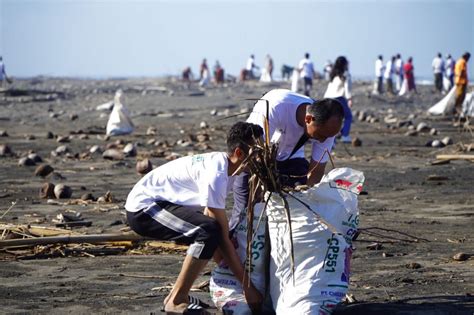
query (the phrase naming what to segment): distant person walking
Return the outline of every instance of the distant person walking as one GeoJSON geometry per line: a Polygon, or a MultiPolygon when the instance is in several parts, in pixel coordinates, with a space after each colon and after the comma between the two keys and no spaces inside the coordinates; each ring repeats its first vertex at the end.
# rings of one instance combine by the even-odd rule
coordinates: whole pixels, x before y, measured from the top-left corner
{"type": "Polygon", "coordinates": [[[273,60],[269,54],[267,54],[266,57],[265,64],[265,68],[271,81],[273,80],[273,76],[272,75],[274,67],[273,62],[273,60]]]}
{"type": "Polygon", "coordinates": [[[194,76],[192,72],[191,67],[187,67],[183,70],[182,75],[182,80],[186,82],[190,82],[191,81],[194,79],[194,76]]]}
{"type": "Polygon", "coordinates": [[[375,77],[374,94],[383,94],[383,76],[385,68],[383,64],[383,56],[379,55],[375,62],[375,77]]]}
{"type": "Polygon", "coordinates": [[[396,58],[394,68],[396,76],[396,87],[397,91],[401,91],[404,75],[403,70],[404,65],[403,60],[400,53],[399,52],[396,56],[396,58]]]}
{"type": "Polygon", "coordinates": [[[209,72],[208,66],[207,64],[207,60],[205,59],[204,58],[200,66],[200,78],[198,79],[202,80],[204,77],[206,71],[209,72]]]}
{"type": "Polygon", "coordinates": [[[450,86],[446,89],[449,90],[454,86],[454,69],[455,63],[451,55],[449,54],[448,54],[445,61],[445,77],[449,80],[450,84],[450,86]]]}
{"type": "Polygon", "coordinates": [[[245,80],[255,79],[254,69],[259,69],[259,68],[255,63],[255,58],[253,54],[248,58],[246,65],[245,72],[245,80]]]}
{"type": "Polygon", "coordinates": [[[462,111],[462,106],[466,94],[466,90],[469,82],[467,72],[468,74],[467,63],[470,58],[470,53],[466,51],[462,56],[456,63],[455,68],[455,80],[456,90],[455,113],[456,115],[460,115],[462,111]]]}
{"type": "Polygon", "coordinates": [[[6,73],[5,66],[3,62],[3,59],[1,55],[0,58],[0,87],[4,88],[4,81],[7,81],[9,84],[11,81],[8,77],[6,73]]]}
{"type": "Polygon", "coordinates": [[[220,84],[224,83],[224,70],[221,66],[218,60],[216,62],[213,68],[214,74],[214,79],[216,84],[220,84]]]}
{"type": "Polygon", "coordinates": [[[312,84],[315,74],[313,62],[309,59],[311,54],[307,53],[306,53],[304,58],[300,61],[298,66],[298,70],[300,73],[300,77],[303,78],[304,82],[304,93],[306,96],[310,96],[310,93],[312,89],[313,83],[312,84]]]}
{"type": "Polygon", "coordinates": [[[417,93],[415,82],[413,59],[412,57],[409,57],[407,62],[404,66],[404,73],[407,86],[407,91],[409,92],[413,91],[417,93]]]}
{"type": "Polygon", "coordinates": [[[352,87],[351,76],[349,72],[349,61],[343,56],[339,56],[336,60],[330,74],[330,82],[324,95],[324,98],[333,98],[339,101],[343,107],[344,113],[344,122],[341,131],[341,141],[345,143],[350,143],[352,140],[350,136],[350,131],[353,117],[351,112],[352,104],[352,96],[351,91],[352,87]]]}
{"type": "Polygon", "coordinates": [[[436,90],[441,93],[443,89],[443,80],[444,66],[444,62],[442,58],[442,54],[438,53],[436,57],[433,59],[432,63],[432,67],[434,75],[434,82],[436,90]]]}
{"type": "Polygon", "coordinates": [[[394,94],[393,83],[394,63],[396,59],[396,58],[394,55],[392,58],[388,60],[385,66],[384,77],[386,83],[387,89],[387,93],[390,93],[388,94],[393,95],[394,94]]]}

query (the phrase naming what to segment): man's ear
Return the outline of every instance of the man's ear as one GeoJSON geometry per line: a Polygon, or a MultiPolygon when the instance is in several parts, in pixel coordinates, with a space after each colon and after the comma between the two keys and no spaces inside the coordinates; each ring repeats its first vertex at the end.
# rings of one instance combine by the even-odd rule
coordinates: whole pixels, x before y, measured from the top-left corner
{"type": "Polygon", "coordinates": [[[239,147],[236,147],[234,151],[234,154],[238,159],[243,160],[245,156],[245,152],[239,147]]]}
{"type": "Polygon", "coordinates": [[[304,119],[306,124],[310,124],[313,120],[313,116],[308,114],[305,115],[305,119],[304,119]]]}

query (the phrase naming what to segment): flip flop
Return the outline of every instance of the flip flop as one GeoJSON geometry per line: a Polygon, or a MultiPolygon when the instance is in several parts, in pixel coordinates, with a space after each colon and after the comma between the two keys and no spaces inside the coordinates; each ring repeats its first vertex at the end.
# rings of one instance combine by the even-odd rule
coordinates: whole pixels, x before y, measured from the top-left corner
{"type": "Polygon", "coordinates": [[[182,314],[187,315],[185,314],[192,315],[208,315],[209,313],[201,306],[197,304],[190,303],[185,310],[181,313],[165,311],[165,314],[168,315],[180,315],[182,314]]]}
{"type": "MultiPolygon", "coordinates": [[[[190,295],[188,295],[189,306],[190,305],[193,305],[193,307],[197,306],[201,308],[199,309],[203,309],[210,308],[210,305],[202,301],[198,298],[190,295]]],[[[163,303],[161,310],[163,313],[165,310],[165,306],[163,303]]],[[[190,308],[188,305],[188,309],[190,309],[190,308]]]]}

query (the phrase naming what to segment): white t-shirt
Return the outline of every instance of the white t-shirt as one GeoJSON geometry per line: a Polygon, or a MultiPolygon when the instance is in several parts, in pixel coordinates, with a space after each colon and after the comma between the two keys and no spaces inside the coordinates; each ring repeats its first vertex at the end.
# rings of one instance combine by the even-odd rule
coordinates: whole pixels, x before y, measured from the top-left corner
{"type": "Polygon", "coordinates": [[[441,58],[437,57],[436,56],[433,60],[432,65],[433,71],[436,75],[438,73],[443,73],[444,69],[444,62],[441,58]]]}
{"type": "Polygon", "coordinates": [[[403,75],[403,60],[401,58],[397,58],[395,62],[395,70],[398,75],[403,75]]]}
{"type": "Polygon", "coordinates": [[[446,74],[447,76],[451,76],[453,73],[454,64],[454,60],[452,58],[448,58],[447,60],[446,58],[445,70],[446,68],[446,74]]]}
{"type": "Polygon", "coordinates": [[[391,60],[388,60],[385,67],[384,78],[387,79],[392,79],[393,71],[393,64],[391,60]]]}
{"type": "Polygon", "coordinates": [[[247,61],[246,70],[248,71],[252,71],[254,67],[254,58],[250,57],[249,58],[247,61]]]}
{"type": "Polygon", "coordinates": [[[314,71],[314,67],[312,62],[309,59],[305,58],[299,62],[298,70],[299,69],[301,70],[301,74],[300,76],[304,78],[304,77],[309,78],[313,78],[314,71]]]}
{"type": "MultiPolygon", "coordinates": [[[[296,120],[296,111],[299,105],[306,103],[312,104],[314,100],[306,96],[284,89],[274,89],[264,95],[262,99],[269,101],[269,118],[270,138],[272,143],[278,143],[277,161],[287,160],[304,131],[303,126],[300,126],[296,120]]],[[[324,153],[326,149],[330,152],[334,143],[334,137],[330,137],[323,142],[313,139],[309,139],[308,142],[312,143],[312,159],[318,161],[324,153]]],[[[266,114],[266,102],[260,99],[255,105],[252,112],[246,122],[257,124],[264,128],[264,121],[266,114]]],[[[299,150],[292,155],[291,158],[304,157],[304,145],[299,150]]],[[[329,156],[325,154],[321,162],[326,162],[329,156]]]]}
{"type": "Polygon", "coordinates": [[[179,205],[194,207],[198,208],[203,207],[209,207],[219,209],[225,209],[225,199],[232,186],[233,181],[228,175],[228,161],[227,154],[223,152],[214,152],[203,154],[183,157],[167,163],[155,169],[147,174],[136,184],[128,195],[125,207],[127,211],[134,212],[154,206],[156,201],[167,201],[179,205]]]}
{"type": "Polygon", "coordinates": [[[377,77],[381,77],[383,76],[384,68],[383,61],[379,59],[377,59],[375,63],[375,76],[377,77]]]}
{"type": "Polygon", "coordinates": [[[335,76],[333,80],[329,83],[326,91],[324,95],[324,98],[330,98],[345,97],[346,99],[350,99],[352,98],[351,91],[352,86],[351,81],[351,77],[348,71],[343,75],[345,76],[345,80],[343,81],[339,76],[335,76]]]}

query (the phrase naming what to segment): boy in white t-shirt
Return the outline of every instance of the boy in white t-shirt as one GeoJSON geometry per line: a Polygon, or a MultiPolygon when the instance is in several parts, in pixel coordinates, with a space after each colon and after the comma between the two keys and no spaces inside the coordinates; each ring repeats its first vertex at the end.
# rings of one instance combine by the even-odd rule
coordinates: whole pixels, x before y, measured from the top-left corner
{"type": "MultiPolygon", "coordinates": [[[[334,142],[334,138],[340,132],[344,115],[344,109],[338,100],[328,98],[316,101],[306,96],[284,89],[274,89],[264,95],[255,105],[247,121],[263,127],[266,114],[266,100],[269,105],[269,134],[271,142],[278,144],[277,161],[277,167],[280,174],[280,179],[285,185],[294,186],[300,184],[306,184],[311,186],[319,182],[324,174],[326,164],[329,158],[325,151],[331,152],[334,142]],[[304,148],[305,143],[311,143],[312,147],[310,163],[305,157],[304,148]]],[[[234,206],[229,227],[234,228],[239,219],[241,211],[247,207],[249,189],[248,184],[249,174],[244,172],[235,178],[233,190],[234,194],[234,206]]]]}
{"type": "MultiPolygon", "coordinates": [[[[146,175],[137,183],[129,194],[125,206],[130,227],[139,234],[153,239],[180,241],[190,245],[180,273],[174,286],[164,302],[164,312],[182,313],[202,309],[198,300],[188,295],[193,283],[217,249],[227,263],[237,279],[244,279],[245,271],[229,238],[228,222],[225,210],[225,202],[226,196],[232,186],[233,175],[248,155],[249,147],[258,138],[262,137],[263,131],[260,126],[244,122],[239,122],[232,126],[227,135],[228,152],[215,152],[181,158],[165,164],[155,169],[146,175]]],[[[246,299],[250,307],[257,312],[262,302],[262,296],[251,283],[243,286],[246,299]]]]}

